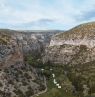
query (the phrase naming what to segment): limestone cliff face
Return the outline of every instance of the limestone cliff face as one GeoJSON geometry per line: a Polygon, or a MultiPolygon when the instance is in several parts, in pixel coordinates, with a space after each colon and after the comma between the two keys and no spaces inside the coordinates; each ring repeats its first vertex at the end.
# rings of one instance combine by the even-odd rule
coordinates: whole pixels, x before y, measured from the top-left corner
{"type": "Polygon", "coordinates": [[[34,37],[32,38],[27,35],[20,32],[13,31],[9,30],[0,30],[0,97],[29,97],[40,92],[41,91],[45,90],[45,85],[43,75],[41,78],[41,76],[39,77],[37,72],[31,65],[27,64],[24,63],[24,55],[28,53],[32,55],[34,51],[38,53],[39,52],[41,51],[41,46],[36,38],[34,40],[34,37]]]}
{"type": "Polygon", "coordinates": [[[0,68],[13,65],[15,63],[19,63],[19,62],[23,63],[24,59],[23,58],[25,55],[30,54],[34,57],[35,56],[41,56],[41,55],[43,52],[46,46],[49,45],[50,39],[53,34],[55,34],[55,32],[51,33],[53,32],[50,33],[50,32],[45,33],[47,32],[43,33],[42,31],[42,33],[36,32],[32,33],[34,32],[21,32],[5,29],[7,30],[2,29],[4,30],[0,30],[0,68]]]}
{"type": "Polygon", "coordinates": [[[47,62],[51,65],[51,63],[56,66],[57,64],[57,66],[61,65],[63,68],[65,72],[66,70],[66,75],[72,83],[75,89],[75,92],[82,96],[79,97],[87,96],[90,95],[90,96],[94,94],[95,92],[95,22],[91,23],[89,23],[80,25],[70,30],[60,34],[58,34],[52,37],[50,44],[47,48],[46,47],[45,53],[43,57],[43,61],[44,63],[47,62]]]}
{"type": "Polygon", "coordinates": [[[39,55],[40,57],[43,52],[46,46],[49,45],[52,34],[53,36],[55,33],[59,33],[57,32],[25,32],[21,31],[23,32],[18,32],[14,33],[13,37],[16,38],[17,38],[19,44],[20,42],[22,44],[22,48],[23,52],[24,55],[31,54],[34,56],[38,56],[39,55]]]}
{"type": "Polygon", "coordinates": [[[83,63],[95,60],[95,23],[86,23],[88,24],[83,24],[76,27],[70,30],[60,34],[58,34],[52,37],[50,44],[47,48],[45,52],[45,55],[43,59],[45,61],[49,61],[54,63],[65,64],[71,63],[74,64],[83,63]]]}
{"type": "Polygon", "coordinates": [[[31,55],[33,57],[41,58],[41,55],[44,50],[45,46],[49,44],[50,38],[53,35],[50,33],[34,33],[28,32],[30,33],[24,32],[16,31],[5,29],[7,30],[2,29],[0,31],[0,97],[31,97],[31,96],[40,92],[44,90],[45,90],[46,86],[44,77],[39,73],[40,71],[41,73],[40,69],[38,73],[38,71],[29,64],[28,65],[25,61],[25,58],[27,55],[31,55]]]}
{"type": "Polygon", "coordinates": [[[22,46],[20,43],[17,43],[17,40],[12,37],[11,35],[7,35],[6,33],[0,33],[0,68],[4,67],[8,67],[17,63],[23,63],[23,59],[22,46]]]}

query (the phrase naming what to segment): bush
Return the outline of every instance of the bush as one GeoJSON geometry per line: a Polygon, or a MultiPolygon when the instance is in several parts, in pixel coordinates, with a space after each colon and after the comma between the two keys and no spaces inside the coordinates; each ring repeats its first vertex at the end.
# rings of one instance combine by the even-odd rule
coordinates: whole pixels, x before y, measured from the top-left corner
{"type": "Polygon", "coordinates": [[[28,92],[27,90],[25,94],[26,96],[27,97],[32,97],[30,96],[34,95],[34,90],[33,92],[32,88],[28,88],[28,92]]]}
{"type": "Polygon", "coordinates": [[[36,60],[30,55],[26,56],[25,55],[24,61],[25,59],[25,62],[31,65],[32,65],[36,64],[36,60]]]}
{"type": "Polygon", "coordinates": [[[44,70],[43,73],[48,79],[51,75],[51,72],[48,70],[44,70]]]}
{"type": "Polygon", "coordinates": [[[0,81],[0,87],[4,86],[3,85],[0,81]]]}
{"type": "Polygon", "coordinates": [[[25,96],[21,90],[19,89],[13,91],[17,94],[15,95],[18,95],[20,97],[25,97],[25,96]]]}

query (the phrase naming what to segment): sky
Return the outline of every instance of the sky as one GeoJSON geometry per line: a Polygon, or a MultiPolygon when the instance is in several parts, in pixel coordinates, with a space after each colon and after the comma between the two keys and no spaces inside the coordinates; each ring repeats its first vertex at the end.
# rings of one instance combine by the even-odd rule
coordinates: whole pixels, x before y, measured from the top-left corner
{"type": "Polygon", "coordinates": [[[95,0],[0,0],[0,28],[12,29],[23,30],[66,30],[71,28],[82,23],[90,22],[95,21],[95,0]]]}

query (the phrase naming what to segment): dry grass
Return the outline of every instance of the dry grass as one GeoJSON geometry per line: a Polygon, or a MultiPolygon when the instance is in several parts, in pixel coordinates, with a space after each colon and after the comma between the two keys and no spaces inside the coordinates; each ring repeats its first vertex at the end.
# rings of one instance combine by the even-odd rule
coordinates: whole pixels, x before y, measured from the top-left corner
{"type": "Polygon", "coordinates": [[[71,38],[75,39],[78,38],[83,39],[85,35],[90,38],[90,37],[93,38],[94,38],[95,34],[95,22],[90,22],[92,23],[87,23],[79,25],[63,33],[57,35],[55,36],[61,39],[67,39],[71,38]]]}

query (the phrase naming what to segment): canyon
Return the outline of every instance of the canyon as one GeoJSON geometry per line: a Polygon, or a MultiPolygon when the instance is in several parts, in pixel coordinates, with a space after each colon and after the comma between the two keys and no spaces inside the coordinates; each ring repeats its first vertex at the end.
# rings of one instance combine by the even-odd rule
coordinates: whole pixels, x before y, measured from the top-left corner
{"type": "MultiPolygon", "coordinates": [[[[62,83],[63,93],[64,91],[73,96],[66,96],[69,97],[95,97],[95,45],[95,22],[90,22],[92,23],[87,23],[79,25],[67,31],[62,31],[58,30],[52,31],[18,31],[6,29],[1,29],[0,32],[0,97],[31,97],[36,94],[45,90],[47,87],[45,84],[45,79],[43,78],[46,78],[47,84],[49,79],[51,78],[49,73],[51,73],[52,72],[48,70],[52,67],[54,71],[58,78],[62,81],[59,82],[62,83]],[[42,73],[41,69],[45,67],[45,72],[42,73]]],[[[43,97],[49,97],[47,96],[40,96],[43,97]]],[[[64,97],[62,96],[57,96],[60,97],[64,97]]]]}
{"type": "Polygon", "coordinates": [[[45,90],[45,88],[47,88],[45,84],[46,83],[43,75],[41,76],[36,70],[36,69],[25,61],[29,55],[30,56],[34,58],[34,56],[37,60],[41,60],[41,58],[40,58],[45,48],[49,43],[50,39],[53,34],[58,33],[55,31],[51,33],[52,32],[33,32],[21,31],[17,31],[6,29],[1,29],[0,32],[0,97],[29,97],[38,93],[45,90]]]}

